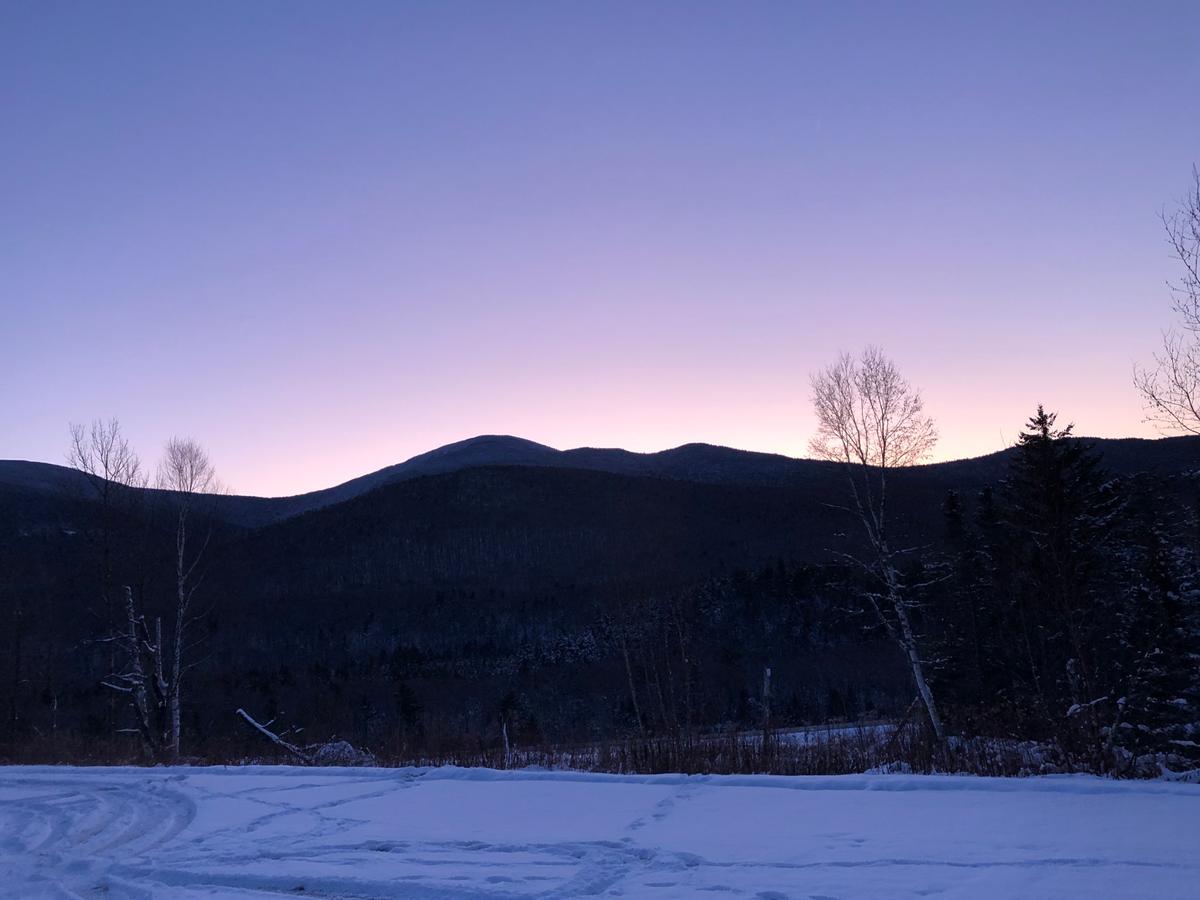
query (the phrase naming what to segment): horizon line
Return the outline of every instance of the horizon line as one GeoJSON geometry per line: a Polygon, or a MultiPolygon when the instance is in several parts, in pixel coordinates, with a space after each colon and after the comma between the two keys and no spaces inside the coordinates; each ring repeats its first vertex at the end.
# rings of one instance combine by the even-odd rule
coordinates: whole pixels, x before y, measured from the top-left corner
{"type": "MultiPolygon", "coordinates": [[[[690,447],[704,447],[760,456],[773,457],[793,462],[804,462],[833,465],[844,465],[838,461],[821,459],[808,456],[791,456],[783,452],[758,450],[700,441],[691,441],[657,450],[646,451],[630,450],[622,447],[585,445],[561,448],[517,435],[496,433],[482,433],[434,447],[428,450],[332,484],[297,493],[272,495],[244,493],[231,489],[222,492],[226,496],[265,500],[283,500],[331,490],[403,465],[440,451],[487,439],[504,439],[533,445],[555,453],[566,453],[583,450],[626,453],[634,456],[650,457],[690,447]]],[[[1130,436],[1105,437],[1085,434],[1071,435],[1071,439],[1104,442],[1127,441],[1150,442],[1191,438],[1200,439],[1200,435],[1187,433],[1177,434],[1161,434],[1152,437],[1130,436]]],[[[909,469],[921,468],[980,460],[1006,452],[1018,445],[1013,442],[996,450],[969,456],[930,460],[903,467],[909,469]]],[[[38,460],[15,458],[0,458],[0,464],[15,463],[50,467],[72,471],[81,471],[65,464],[38,460]]],[[[482,463],[479,467],[490,465],[537,467],[524,463],[482,463]]],[[[143,489],[155,490],[152,485],[146,484],[143,489]]]]}

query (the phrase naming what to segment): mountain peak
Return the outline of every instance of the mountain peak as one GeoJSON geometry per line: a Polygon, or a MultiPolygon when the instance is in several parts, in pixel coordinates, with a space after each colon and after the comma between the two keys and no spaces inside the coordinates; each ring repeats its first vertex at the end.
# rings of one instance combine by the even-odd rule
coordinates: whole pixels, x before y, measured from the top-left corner
{"type": "Polygon", "coordinates": [[[407,465],[417,460],[437,458],[466,454],[502,457],[529,454],[535,455],[556,454],[560,452],[554,448],[526,439],[511,435],[491,434],[483,434],[448,444],[411,458],[400,465],[407,465]]]}
{"type": "MultiPolygon", "coordinates": [[[[578,448],[562,450],[512,435],[484,434],[454,442],[333,487],[301,495],[275,498],[224,496],[216,501],[223,519],[253,528],[348,500],[393,483],[474,468],[504,466],[578,469],[626,476],[748,486],[814,485],[829,477],[830,463],[736,449],[705,443],[690,443],[659,452],[640,453],[614,448],[578,448]]],[[[1092,439],[1103,454],[1106,465],[1115,472],[1154,471],[1170,473],[1194,470],[1200,454],[1200,436],[1184,436],[1152,440],[1130,439],[1092,439]]],[[[16,460],[0,460],[0,488],[36,494],[61,493],[66,485],[78,485],[79,474],[64,466],[16,460]]],[[[992,477],[1004,456],[1003,452],[974,459],[942,462],[914,468],[913,477],[929,478],[954,471],[957,479],[992,477]]]]}

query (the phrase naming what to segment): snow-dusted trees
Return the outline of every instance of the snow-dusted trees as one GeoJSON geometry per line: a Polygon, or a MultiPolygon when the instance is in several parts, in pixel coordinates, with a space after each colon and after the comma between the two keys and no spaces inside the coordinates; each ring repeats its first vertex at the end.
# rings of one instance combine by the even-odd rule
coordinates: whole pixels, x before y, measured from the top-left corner
{"type": "MultiPolygon", "coordinates": [[[[165,502],[170,524],[173,597],[166,604],[144,595],[138,603],[129,571],[116,572],[112,561],[116,550],[112,522],[117,499],[141,493],[131,490],[148,484],[138,459],[115,420],[96,422],[89,429],[72,425],[69,460],[85,477],[100,505],[102,530],[100,535],[101,591],[106,606],[107,634],[100,642],[109,646],[109,672],[102,684],[127,698],[135,722],[131,730],[137,733],[148,756],[167,761],[179,756],[181,735],[182,684],[189,667],[189,632],[198,620],[194,601],[211,532],[199,508],[199,498],[218,489],[214,469],[204,450],[194,440],[174,438],[167,443],[157,476],[158,498],[165,502]],[[163,612],[168,623],[165,637],[163,612]],[[125,583],[119,593],[113,586],[125,583]]],[[[155,543],[157,537],[149,531],[140,537],[155,543]]]]}
{"type": "MultiPolygon", "coordinates": [[[[96,528],[85,529],[85,536],[94,548],[98,565],[98,605],[91,611],[112,634],[123,633],[125,624],[125,611],[121,593],[116,586],[120,559],[128,549],[125,528],[134,517],[129,515],[139,503],[139,488],[145,487],[147,479],[139,458],[125,436],[118,419],[96,419],[88,426],[71,424],[67,462],[82,475],[80,490],[97,505],[96,528]]],[[[117,670],[116,647],[110,644],[106,661],[109,673],[117,670]]],[[[117,710],[115,704],[110,701],[105,712],[110,729],[114,724],[117,710]]]]}
{"type": "Polygon", "coordinates": [[[131,586],[124,587],[124,620],[122,628],[115,630],[104,640],[119,651],[114,657],[114,670],[102,681],[103,686],[127,697],[134,722],[132,729],[121,729],[137,733],[145,756],[156,760],[161,759],[166,742],[166,683],[162,673],[161,620],[157,620],[156,634],[149,631],[145,617],[138,613],[131,586]]]}
{"type": "Polygon", "coordinates": [[[1119,483],[1109,478],[1088,445],[1073,437],[1071,426],[1057,427],[1055,414],[1039,406],[1020,434],[998,493],[980,496],[973,523],[952,503],[947,510],[954,577],[946,592],[947,608],[943,610],[942,674],[950,684],[948,695],[956,720],[991,733],[1013,733],[1054,743],[1066,756],[1098,766],[1115,689],[1113,674],[1118,661],[1113,642],[1121,613],[1115,563],[1126,518],[1119,483]]]}
{"type": "Polygon", "coordinates": [[[195,593],[202,576],[201,566],[211,535],[211,530],[197,526],[197,505],[202,495],[215,492],[218,487],[215,471],[207,454],[197,442],[189,438],[175,438],[168,441],[158,472],[158,487],[167,493],[173,506],[175,546],[175,604],[172,635],[170,677],[167,693],[169,716],[168,752],[173,759],[180,751],[182,680],[189,667],[185,662],[188,634],[197,619],[193,603],[195,593]]]}
{"type": "Polygon", "coordinates": [[[602,638],[620,658],[634,727],[640,736],[652,733],[673,735],[687,744],[693,736],[695,707],[700,698],[696,696],[696,629],[699,625],[697,608],[705,591],[698,589],[694,592],[647,598],[634,604],[622,597],[614,603],[613,614],[604,617],[601,628],[602,638]]]}
{"type": "Polygon", "coordinates": [[[868,347],[857,360],[844,352],[835,363],[811,377],[812,399],[819,427],[809,446],[815,457],[845,464],[852,511],[862,526],[866,550],[851,557],[870,580],[866,598],[888,634],[903,651],[932,729],[939,742],[944,738],[944,730],[910,612],[913,606],[910,587],[900,573],[901,557],[909,550],[894,547],[888,525],[888,472],[892,469],[917,463],[929,455],[938,437],[932,418],[925,414],[921,394],[904,379],[895,364],[876,347],[868,347]]]}
{"type": "Polygon", "coordinates": [[[970,517],[956,496],[947,501],[946,516],[953,577],[941,595],[942,606],[933,616],[940,630],[939,682],[948,686],[941,695],[948,716],[966,733],[1021,736],[1052,748],[1053,764],[1121,775],[1157,774],[1160,766],[1190,769],[1200,758],[1200,587],[1196,582],[1197,524],[1193,510],[1173,499],[1188,496],[1190,476],[1172,476],[1177,483],[1147,474],[1112,478],[1094,449],[1057,423],[1055,415],[1040,407],[1020,435],[999,491],[980,494],[970,517]]]}
{"type": "Polygon", "coordinates": [[[1012,688],[1026,708],[1067,745],[1074,742],[1091,752],[1100,744],[1101,712],[1110,698],[1108,673],[1113,661],[1105,649],[1105,636],[1114,630],[1116,614],[1112,567],[1117,531],[1124,521],[1122,495],[1090,447],[1072,436],[1072,426],[1056,428],[1056,416],[1039,406],[1021,434],[1003,488],[1007,587],[999,601],[1010,637],[1011,667],[1017,678],[1012,688]]]}
{"type": "Polygon", "coordinates": [[[1112,763],[1118,774],[1159,775],[1162,769],[1193,769],[1200,765],[1200,583],[1195,552],[1182,533],[1188,526],[1159,511],[1150,527],[1141,527],[1131,535],[1124,552],[1123,602],[1117,621],[1114,674],[1117,680],[1107,744],[1112,747],[1112,763]]]}
{"type": "Polygon", "coordinates": [[[1200,434],[1200,169],[1193,168],[1193,185],[1176,211],[1162,216],[1171,251],[1182,267],[1182,275],[1170,284],[1174,309],[1181,319],[1181,330],[1171,330],[1164,334],[1162,348],[1155,356],[1155,365],[1149,369],[1135,368],[1135,383],[1145,402],[1148,419],[1166,430],[1200,434]]]}

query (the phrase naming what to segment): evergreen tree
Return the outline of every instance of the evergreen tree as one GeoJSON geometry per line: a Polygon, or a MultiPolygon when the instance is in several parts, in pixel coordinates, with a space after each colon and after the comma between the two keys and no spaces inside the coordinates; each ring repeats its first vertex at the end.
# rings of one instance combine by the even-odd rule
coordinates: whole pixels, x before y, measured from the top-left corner
{"type": "Polygon", "coordinates": [[[1161,768],[1192,768],[1200,764],[1200,586],[1196,578],[1196,560],[1190,547],[1179,540],[1178,531],[1160,519],[1147,528],[1139,528],[1130,535],[1128,557],[1130,561],[1120,635],[1122,693],[1116,702],[1111,740],[1116,768],[1126,774],[1156,775],[1161,768]]]}
{"type": "Polygon", "coordinates": [[[1072,426],[1056,429],[1056,416],[1039,407],[1020,436],[1008,475],[1003,485],[1005,538],[1010,581],[1002,609],[1015,644],[1008,648],[1017,693],[1023,695],[1047,737],[1055,737],[1069,753],[1083,740],[1089,752],[1096,747],[1101,726],[1096,707],[1104,703],[1107,659],[1104,636],[1112,631],[1114,599],[1112,595],[1113,531],[1124,505],[1116,483],[1109,479],[1089,445],[1072,436],[1072,426]]]}
{"type": "Polygon", "coordinates": [[[1190,768],[1200,763],[1200,580],[1197,576],[1196,544],[1183,511],[1169,503],[1152,475],[1128,484],[1108,477],[1094,452],[1040,406],[1022,433],[998,497],[989,490],[980,493],[976,515],[970,521],[957,494],[949,494],[944,505],[947,550],[953,575],[939,606],[942,663],[938,689],[948,698],[955,725],[967,733],[1047,741],[1060,751],[1062,764],[1128,775],[1156,774],[1162,768],[1190,768]]]}

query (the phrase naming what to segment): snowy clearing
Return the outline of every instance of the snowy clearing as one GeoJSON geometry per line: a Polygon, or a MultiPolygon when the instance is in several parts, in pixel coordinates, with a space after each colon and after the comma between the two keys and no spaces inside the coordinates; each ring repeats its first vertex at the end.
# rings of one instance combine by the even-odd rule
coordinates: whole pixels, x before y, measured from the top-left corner
{"type": "Polygon", "coordinates": [[[566,772],[429,769],[180,768],[174,769],[12,767],[0,769],[0,895],[5,897],[234,898],[293,896],[400,898],[737,897],[814,900],[911,897],[980,898],[1195,898],[1200,878],[1200,787],[1185,784],[1112,782],[1081,776],[1009,780],[934,776],[612,776],[566,772]]]}

